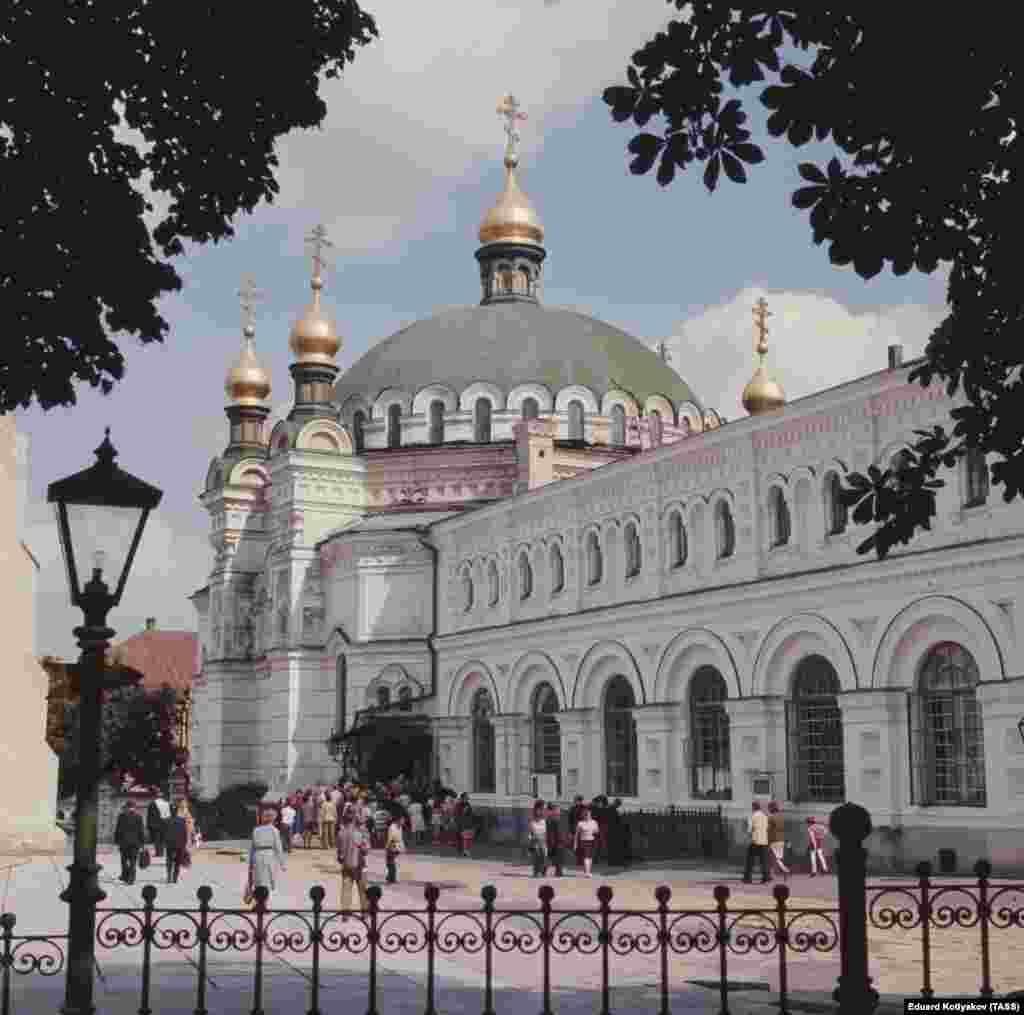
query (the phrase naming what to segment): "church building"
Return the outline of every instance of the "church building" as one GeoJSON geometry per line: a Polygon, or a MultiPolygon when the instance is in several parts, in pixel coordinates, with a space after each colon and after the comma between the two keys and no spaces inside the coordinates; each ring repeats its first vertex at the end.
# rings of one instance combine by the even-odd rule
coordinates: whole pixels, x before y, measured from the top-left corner
{"type": "Polygon", "coordinates": [[[621,796],[625,808],[720,805],[741,842],[752,799],[779,799],[794,820],[855,800],[873,815],[872,856],[899,865],[956,849],[962,866],[984,856],[1000,867],[1019,862],[1024,811],[1024,511],[989,490],[985,459],[969,455],[940,492],[934,527],[882,561],[855,553],[871,528],[854,524],[838,496],[844,474],[897,462],[915,430],[946,422],[958,399],[911,382],[897,345],[877,372],[789,403],[766,364],[769,311],[763,299],[753,310],[759,366],[742,394],[747,417],[726,422],[655,350],[606,322],[540,302],[545,230],[518,181],[516,103],[506,98],[505,186],[479,227],[480,304],[439,312],[376,344],[341,376],[335,361],[342,341],[323,299],[323,229],[314,230],[312,300],[290,332],[294,405],[268,432],[270,378],[257,360],[251,316],[226,383],[229,440],[208,470],[200,500],[210,515],[214,562],[206,585],[194,595],[203,665],[193,687],[192,778],[205,798],[242,781],[265,781],[272,795],[339,776],[330,739],[381,773],[396,760],[471,795],[477,811],[522,812],[534,797],[621,796]]]}

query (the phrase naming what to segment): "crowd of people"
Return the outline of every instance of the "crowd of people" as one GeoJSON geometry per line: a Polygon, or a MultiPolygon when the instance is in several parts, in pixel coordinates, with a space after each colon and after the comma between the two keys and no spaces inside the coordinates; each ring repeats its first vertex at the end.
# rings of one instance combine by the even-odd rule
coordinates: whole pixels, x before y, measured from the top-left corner
{"type": "Polygon", "coordinates": [[[174,883],[179,880],[181,869],[191,866],[191,853],[200,843],[200,836],[187,801],[181,799],[173,810],[163,793],[159,791],[147,808],[145,822],[131,799],[126,802],[116,821],[113,840],[119,849],[121,861],[121,882],[130,885],[135,883],[138,868],[148,866],[150,859],[146,842],[147,835],[154,848],[155,858],[165,858],[167,883],[174,883]]]}
{"type": "MultiPolygon", "coordinates": [[[[785,831],[785,821],[781,806],[775,801],[769,802],[766,813],[760,801],[753,801],[751,815],[748,821],[749,841],[743,878],[745,883],[751,883],[755,859],[759,864],[762,884],[771,882],[777,873],[787,881],[792,873],[791,868],[786,862],[786,850],[788,846],[785,831]]],[[[806,844],[810,865],[810,876],[817,876],[819,867],[822,874],[828,874],[829,870],[824,848],[825,838],[825,828],[816,817],[809,815],[806,819],[806,844]]]]}

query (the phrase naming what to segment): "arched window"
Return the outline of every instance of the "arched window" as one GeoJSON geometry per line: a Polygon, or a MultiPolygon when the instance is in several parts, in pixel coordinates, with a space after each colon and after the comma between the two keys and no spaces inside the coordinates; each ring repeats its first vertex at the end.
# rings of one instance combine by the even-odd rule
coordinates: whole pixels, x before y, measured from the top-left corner
{"type": "Polygon", "coordinates": [[[656,447],[660,446],[662,442],[663,432],[662,418],[659,410],[653,408],[649,414],[649,428],[650,438],[652,446],[656,447]]]}
{"type": "Polygon", "coordinates": [[[539,405],[537,399],[532,397],[528,397],[523,400],[521,407],[522,420],[536,419],[539,415],[539,405]]]}
{"type": "Polygon", "coordinates": [[[628,522],[625,528],[624,539],[625,565],[625,576],[629,578],[637,576],[642,568],[642,548],[637,526],[634,522],[628,522]]]}
{"type": "Polygon", "coordinates": [[[731,511],[727,501],[721,500],[716,505],[714,517],[715,525],[715,546],[717,559],[726,559],[733,555],[735,548],[735,529],[731,511]]]}
{"type": "Polygon", "coordinates": [[[498,604],[500,597],[500,581],[498,569],[496,564],[493,560],[489,562],[488,570],[489,606],[493,607],[498,604]]]}
{"type": "Polygon", "coordinates": [[[390,706],[391,697],[390,693],[390,689],[387,685],[378,687],[376,692],[377,702],[377,707],[382,708],[386,708],[390,706]]]}
{"type": "Polygon", "coordinates": [[[366,418],[366,414],[361,410],[357,410],[352,416],[353,442],[356,453],[362,453],[364,449],[364,434],[366,418]]]}
{"type": "Polygon", "coordinates": [[[790,540],[791,528],[790,512],[782,488],[773,485],[769,494],[769,516],[771,547],[785,546],[790,540]]]}
{"type": "Polygon", "coordinates": [[[461,581],[463,597],[463,607],[465,612],[470,612],[475,604],[474,587],[470,568],[467,567],[463,569],[461,581]]]}
{"type": "Polygon", "coordinates": [[[557,542],[552,544],[549,553],[550,575],[551,584],[550,587],[552,593],[556,594],[563,591],[565,583],[565,575],[564,560],[560,546],[557,542]]]}
{"type": "Polygon", "coordinates": [[[840,478],[836,472],[829,472],[825,479],[824,488],[824,498],[826,530],[829,535],[838,535],[845,531],[848,519],[847,508],[843,503],[841,494],[842,486],[840,478]]]}
{"type": "Polygon", "coordinates": [[[932,647],[921,666],[916,693],[910,696],[912,779],[912,802],[921,805],[986,806],[984,743],[981,712],[976,691],[979,678],[978,668],[971,654],[959,644],[945,641],[932,647]]]}
{"type": "Polygon", "coordinates": [[[963,460],[963,502],[962,506],[966,508],[975,507],[985,504],[989,493],[989,472],[984,452],[978,448],[968,448],[963,460]]]}
{"type": "Polygon", "coordinates": [[[401,406],[397,403],[393,403],[388,407],[387,416],[387,443],[389,448],[397,448],[401,446],[401,406]]]}
{"type": "Polygon", "coordinates": [[[346,727],[347,673],[347,659],[343,655],[338,657],[336,665],[335,732],[344,732],[346,727]]]}
{"type": "Polygon", "coordinates": [[[626,416],[624,408],[620,405],[614,405],[611,410],[610,419],[611,426],[610,437],[612,445],[619,446],[625,445],[626,441],[626,416]]]}
{"type": "Polygon", "coordinates": [[[521,601],[527,600],[532,596],[533,590],[533,572],[528,553],[524,551],[519,555],[518,562],[519,592],[519,597],[521,601]]]}
{"type": "Polygon", "coordinates": [[[471,704],[473,760],[473,784],[474,792],[483,793],[494,793],[496,788],[495,765],[495,734],[492,717],[495,711],[492,696],[486,688],[479,688],[475,693],[471,704]]]}
{"type": "Polygon", "coordinates": [[[729,730],[729,720],[723,703],[728,696],[726,682],[718,670],[706,664],[698,668],[690,680],[690,737],[691,789],[693,798],[732,799],[729,730]]]}
{"type": "Polygon", "coordinates": [[[491,412],[492,408],[489,399],[481,397],[476,400],[474,410],[474,440],[478,443],[488,443],[491,439],[491,412]]]}
{"type": "Polygon", "coordinates": [[[809,655],[798,664],[793,680],[791,699],[786,703],[787,737],[789,764],[789,799],[793,801],[842,802],[844,794],[843,735],[841,717],[837,699],[840,689],[839,680],[830,662],[820,655],[809,655]]]}
{"type": "Polygon", "coordinates": [[[430,403],[429,412],[429,444],[436,445],[443,443],[444,439],[444,413],[445,407],[443,401],[435,400],[430,403]]]}
{"type": "Polygon", "coordinates": [[[582,402],[577,400],[569,401],[568,408],[568,440],[584,441],[584,408],[582,402]]]}
{"type": "Polygon", "coordinates": [[[602,553],[599,538],[597,532],[591,531],[588,535],[586,541],[587,575],[587,584],[593,586],[598,584],[602,581],[603,569],[602,553]]]}
{"type": "Polygon", "coordinates": [[[669,564],[671,568],[678,568],[685,565],[688,551],[686,530],[682,514],[679,510],[670,512],[668,527],[669,549],[669,564]]]}
{"type": "Polygon", "coordinates": [[[531,714],[532,722],[532,744],[533,748],[532,771],[536,774],[555,774],[560,784],[561,767],[560,746],[560,729],[555,714],[559,711],[557,695],[550,683],[543,683],[536,688],[532,698],[531,714]]]}
{"type": "Polygon", "coordinates": [[[604,702],[604,721],[606,768],[606,792],[609,797],[637,795],[638,769],[636,724],[632,714],[636,702],[630,682],[621,674],[611,679],[605,689],[604,702]]]}
{"type": "Polygon", "coordinates": [[[399,690],[398,694],[399,706],[402,711],[411,711],[412,705],[412,699],[413,695],[411,686],[403,685],[399,690]]]}

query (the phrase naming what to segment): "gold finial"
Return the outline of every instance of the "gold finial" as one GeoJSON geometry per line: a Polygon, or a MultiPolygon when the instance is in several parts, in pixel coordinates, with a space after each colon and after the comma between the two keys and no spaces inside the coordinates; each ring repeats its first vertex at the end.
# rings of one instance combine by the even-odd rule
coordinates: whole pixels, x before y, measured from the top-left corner
{"type": "Polygon", "coordinates": [[[313,260],[313,276],[311,282],[313,301],[302,317],[293,327],[289,344],[297,362],[333,365],[341,343],[332,320],[322,310],[320,304],[320,292],[323,287],[322,274],[323,268],[329,264],[325,251],[335,246],[327,238],[327,229],[321,224],[313,228],[306,240],[313,260]]]}
{"type": "Polygon", "coordinates": [[[773,313],[767,309],[767,301],[763,295],[755,303],[752,311],[758,336],[756,349],[760,362],[752,378],[745,387],[742,394],[742,405],[751,414],[758,414],[776,409],[785,404],[785,396],[782,387],[770,374],[763,363],[768,350],[767,336],[768,332],[767,319],[773,313]]]}
{"type": "Polygon", "coordinates": [[[242,316],[244,338],[241,352],[237,361],[229,370],[225,379],[225,393],[231,403],[247,405],[259,404],[269,396],[271,388],[269,374],[259,363],[255,354],[253,339],[255,335],[255,305],[263,297],[263,291],[256,288],[255,281],[251,276],[243,279],[242,286],[238,292],[242,316]]]}
{"type": "Polygon", "coordinates": [[[515,127],[516,121],[525,121],[528,117],[526,113],[520,111],[518,100],[511,94],[507,94],[499,101],[496,111],[498,115],[506,119],[505,131],[507,138],[504,159],[506,167],[513,168],[518,164],[518,154],[516,148],[521,138],[515,127]]]}
{"type": "Polygon", "coordinates": [[[756,347],[756,351],[762,359],[768,352],[767,340],[768,329],[767,318],[774,315],[767,308],[767,299],[762,295],[755,304],[752,311],[758,334],[758,343],[756,347]]]}

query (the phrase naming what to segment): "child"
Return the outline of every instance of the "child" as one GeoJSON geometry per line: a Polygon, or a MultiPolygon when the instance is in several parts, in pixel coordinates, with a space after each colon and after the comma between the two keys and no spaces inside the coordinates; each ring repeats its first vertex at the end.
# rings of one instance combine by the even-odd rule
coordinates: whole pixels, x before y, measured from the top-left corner
{"type": "Polygon", "coordinates": [[[387,874],[386,879],[387,883],[393,884],[397,882],[397,859],[399,854],[403,852],[405,848],[402,830],[402,823],[400,818],[397,814],[392,816],[387,830],[385,842],[385,853],[387,874]]]}
{"type": "Polygon", "coordinates": [[[817,818],[812,816],[806,819],[807,824],[808,842],[811,869],[810,876],[816,876],[817,866],[820,863],[823,874],[828,874],[828,869],[824,849],[824,839],[825,831],[822,825],[818,823],[817,818]]]}

